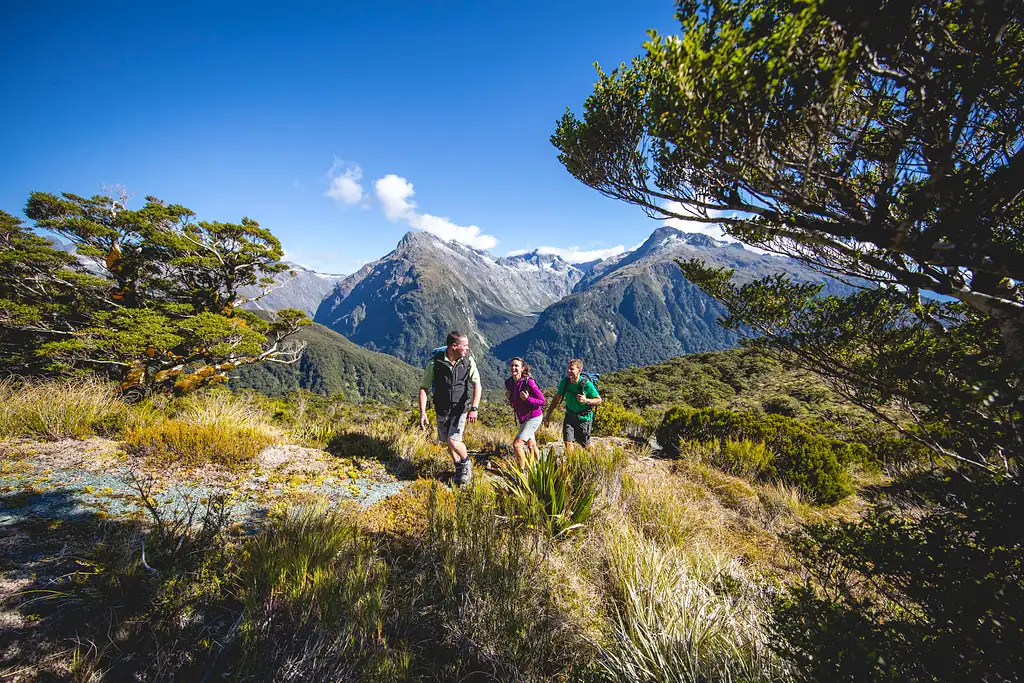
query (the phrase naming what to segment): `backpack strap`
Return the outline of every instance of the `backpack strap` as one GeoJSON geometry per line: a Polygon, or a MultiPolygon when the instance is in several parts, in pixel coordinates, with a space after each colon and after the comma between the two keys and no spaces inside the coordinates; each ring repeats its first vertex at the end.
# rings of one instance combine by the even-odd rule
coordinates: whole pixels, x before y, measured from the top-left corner
{"type": "MultiPolygon", "coordinates": [[[[575,389],[574,394],[584,393],[585,387],[588,382],[593,384],[593,381],[589,375],[585,373],[581,373],[580,378],[575,384],[575,389]]],[[[595,407],[588,405],[586,410],[582,412],[577,412],[569,409],[567,405],[566,406],[565,411],[578,417],[592,413],[595,407]]],[[[569,386],[565,385],[565,393],[561,396],[565,397],[565,394],[569,392],[569,386]]]]}

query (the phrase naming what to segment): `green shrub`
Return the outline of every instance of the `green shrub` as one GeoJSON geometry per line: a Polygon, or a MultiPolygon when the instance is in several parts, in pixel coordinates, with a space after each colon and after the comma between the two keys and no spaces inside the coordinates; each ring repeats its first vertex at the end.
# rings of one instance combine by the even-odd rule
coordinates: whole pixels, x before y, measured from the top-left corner
{"type": "Polygon", "coordinates": [[[645,438],[649,436],[647,423],[639,413],[629,410],[617,403],[604,401],[595,413],[594,434],[598,436],[622,436],[636,438],[645,438]]]}
{"type": "Polygon", "coordinates": [[[833,504],[852,494],[854,489],[849,475],[837,459],[835,454],[824,438],[796,440],[781,450],[774,460],[776,472],[782,481],[796,486],[820,504],[833,504]]]}
{"type": "Polygon", "coordinates": [[[802,404],[796,399],[788,395],[777,395],[765,399],[761,402],[761,406],[766,413],[782,415],[792,417],[796,417],[804,412],[802,404]]]}
{"type": "Polygon", "coordinates": [[[778,476],[784,482],[796,485],[811,498],[820,504],[832,504],[853,492],[853,486],[845,466],[865,458],[866,450],[861,444],[852,445],[815,434],[795,420],[779,415],[760,416],[717,409],[694,409],[678,407],[667,412],[657,432],[658,441],[669,454],[678,455],[681,441],[719,441],[718,454],[726,450],[721,444],[729,440],[744,440],[765,445],[772,457],[761,471],[760,477],[778,476]]]}

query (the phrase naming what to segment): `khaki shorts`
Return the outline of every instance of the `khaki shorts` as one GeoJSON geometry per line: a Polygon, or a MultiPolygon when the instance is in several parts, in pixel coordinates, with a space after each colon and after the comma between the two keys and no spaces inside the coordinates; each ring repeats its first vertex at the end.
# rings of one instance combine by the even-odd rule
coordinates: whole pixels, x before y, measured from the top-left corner
{"type": "Polygon", "coordinates": [[[543,420],[543,414],[526,420],[521,424],[520,429],[516,437],[516,439],[526,442],[534,438],[535,433],[540,426],[543,420]]]}
{"type": "Polygon", "coordinates": [[[451,414],[443,418],[438,418],[437,423],[437,428],[438,438],[441,442],[456,441],[462,441],[464,431],[468,413],[462,413],[458,414],[451,414]]]}

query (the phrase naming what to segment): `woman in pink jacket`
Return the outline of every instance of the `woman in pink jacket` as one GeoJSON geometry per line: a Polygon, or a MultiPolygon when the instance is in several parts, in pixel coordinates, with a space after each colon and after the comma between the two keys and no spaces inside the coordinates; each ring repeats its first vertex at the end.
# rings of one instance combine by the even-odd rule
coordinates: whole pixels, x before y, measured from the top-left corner
{"type": "Polygon", "coordinates": [[[544,395],[530,375],[530,368],[521,358],[517,357],[510,360],[511,377],[505,380],[506,397],[512,406],[520,429],[513,443],[517,458],[520,467],[526,467],[525,446],[529,446],[532,457],[536,458],[539,454],[534,436],[543,419],[543,407],[546,402],[544,395]]]}

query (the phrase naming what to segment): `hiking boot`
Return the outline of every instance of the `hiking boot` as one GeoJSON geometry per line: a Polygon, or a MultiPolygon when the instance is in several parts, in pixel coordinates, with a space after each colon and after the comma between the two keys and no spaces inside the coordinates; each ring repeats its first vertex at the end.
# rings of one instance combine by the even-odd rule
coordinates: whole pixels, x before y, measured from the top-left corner
{"type": "Polygon", "coordinates": [[[472,460],[468,458],[460,463],[462,466],[460,474],[457,470],[456,479],[457,483],[461,485],[469,484],[472,480],[472,460]]]}
{"type": "Polygon", "coordinates": [[[454,464],[455,471],[451,481],[455,484],[461,484],[464,474],[464,461],[459,461],[454,464]]]}

